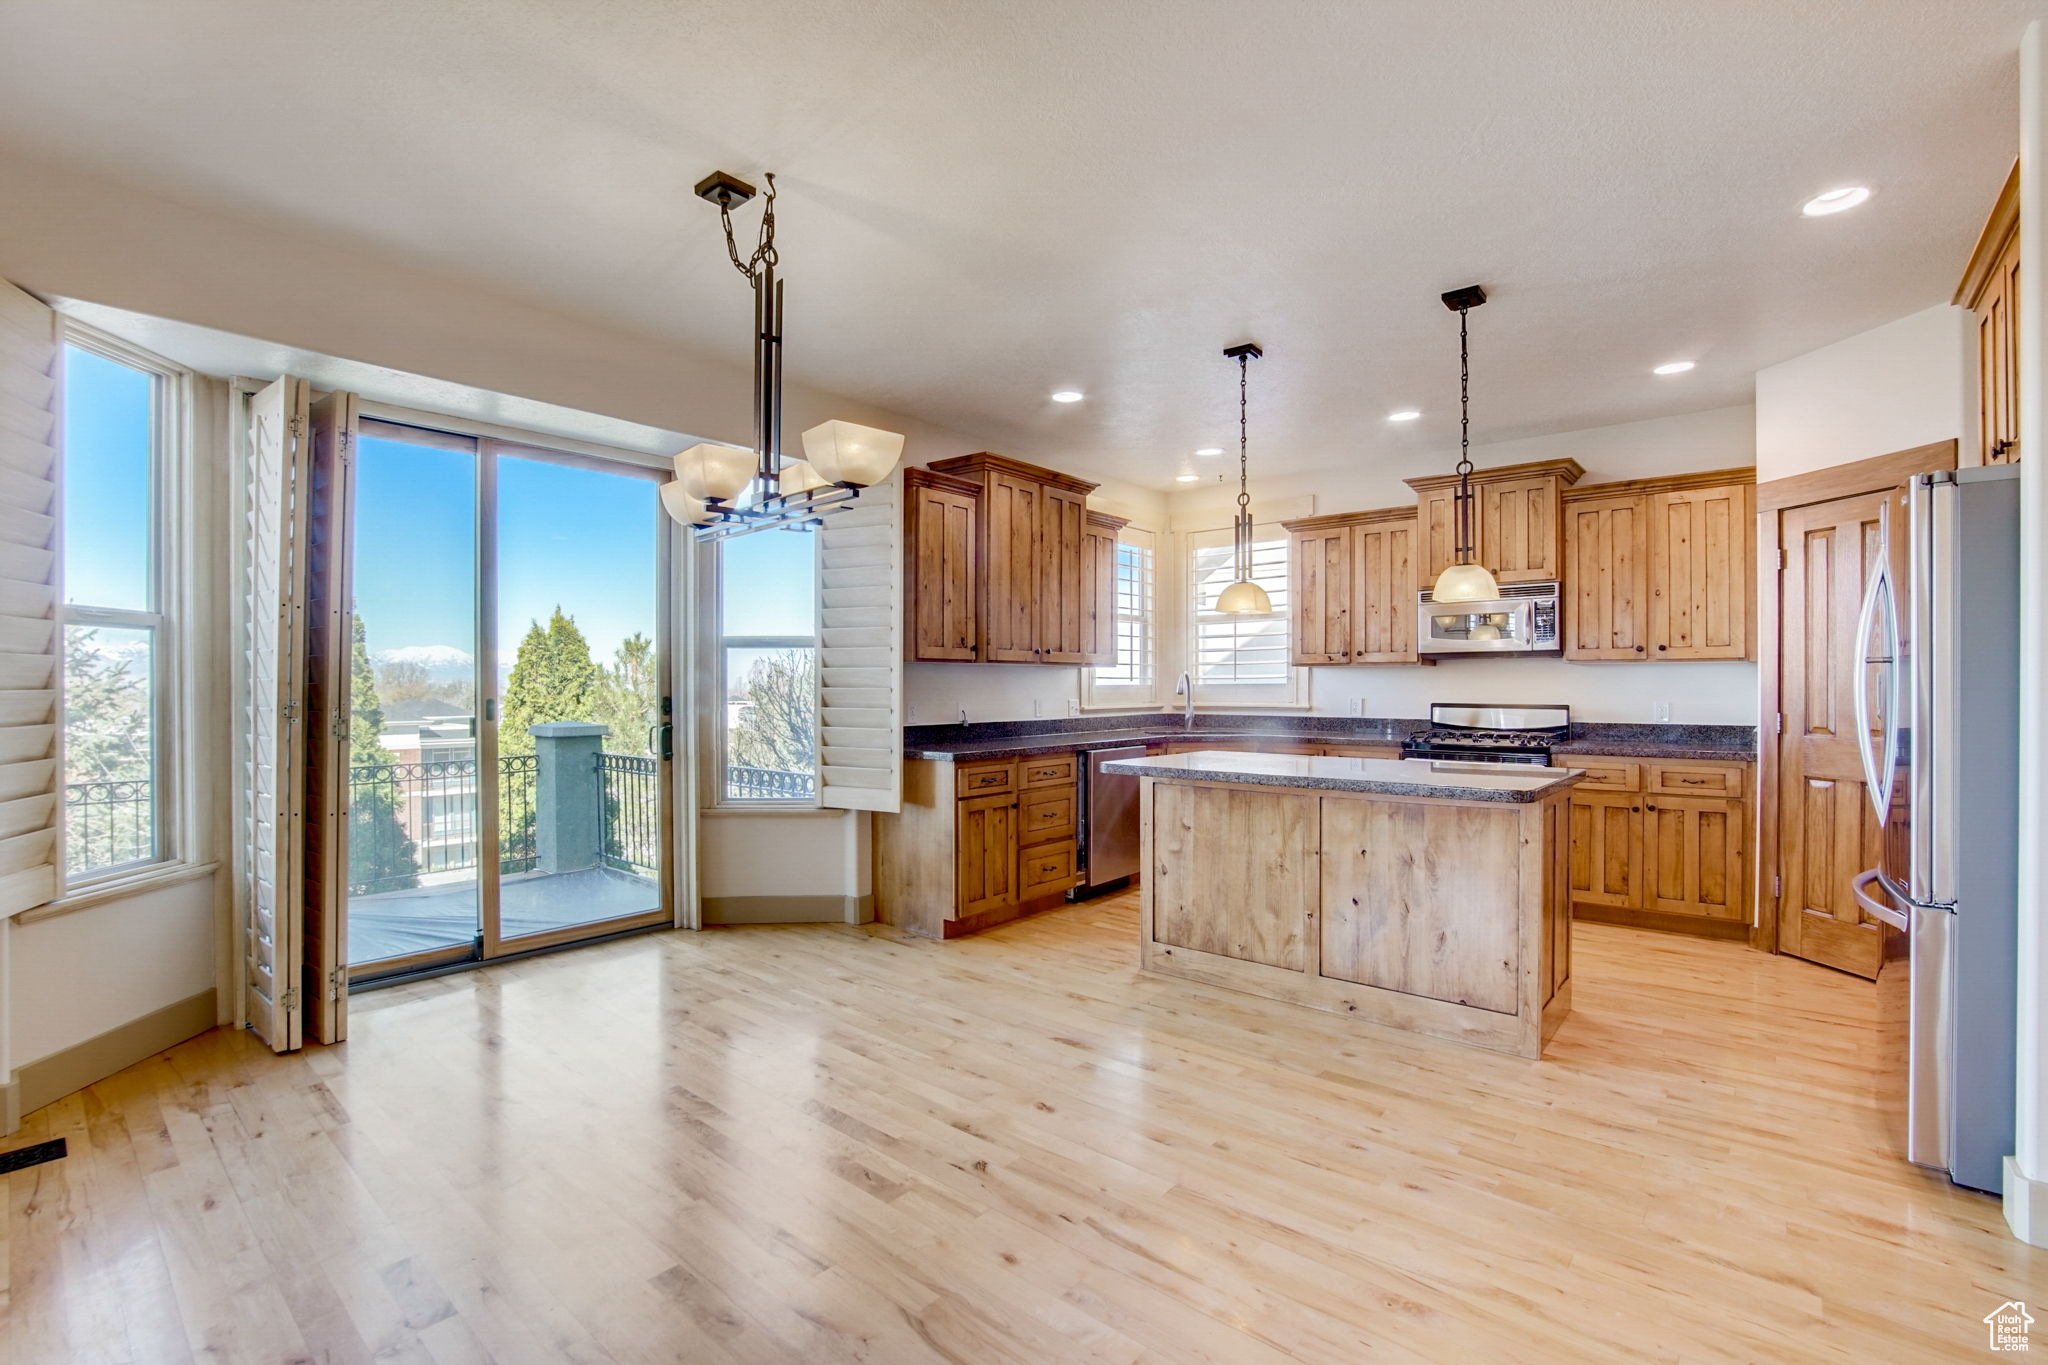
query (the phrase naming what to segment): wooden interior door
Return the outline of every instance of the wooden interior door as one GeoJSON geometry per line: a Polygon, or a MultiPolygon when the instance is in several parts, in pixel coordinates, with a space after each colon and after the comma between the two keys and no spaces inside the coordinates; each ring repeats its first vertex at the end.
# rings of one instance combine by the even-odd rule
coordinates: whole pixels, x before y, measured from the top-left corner
{"type": "Polygon", "coordinates": [[[1294,533],[1291,549],[1293,582],[1293,661],[1297,666],[1349,664],[1352,650],[1352,599],[1354,579],[1353,527],[1341,526],[1294,533]]]}
{"type": "Polygon", "coordinates": [[[1039,588],[1038,551],[1041,487],[1037,482],[997,471],[989,476],[983,503],[982,563],[985,573],[982,602],[983,660],[997,662],[1037,662],[1037,615],[1035,601],[1039,588]]]}
{"type": "Polygon", "coordinates": [[[1879,829],[1867,796],[1855,711],[1863,645],[1855,636],[1865,582],[1881,551],[1881,518],[1889,493],[1879,491],[1788,509],[1780,514],[1779,545],[1785,560],[1780,579],[1779,680],[1782,732],[1778,737],[1778,874],[1781,878],[1778,950],[1874,979],[1882,947],[1879,926],[1867,922],[1850,890],[1853,877],[1879,862],[1879,829]]]}

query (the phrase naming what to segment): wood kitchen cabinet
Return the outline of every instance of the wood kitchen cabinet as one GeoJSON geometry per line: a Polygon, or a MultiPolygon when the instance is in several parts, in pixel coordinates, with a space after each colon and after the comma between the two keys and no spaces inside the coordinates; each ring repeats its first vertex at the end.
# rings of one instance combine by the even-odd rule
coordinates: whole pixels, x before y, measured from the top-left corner
{"type": "Polygon", "coordinates": [[[1079,756],[1069,753],[1014,759],[949,762],[911,759],[906,764],[902,812],[877,816],[874,828],[874,886],[877,916],[886,923],[933,937],[955,938],[1057,903],[1078,880],[1079,756]]]}
{"type": "Polygon", "coordinates": [[[1988,465],[2014,463],[2019,460],[2019,306],[2018,166],[2015,162],[1969,261],[1952,302],[1971,309],[1976,319],[1979,390],[1979,449],[1981,463],[1988,465]]]}
{"type": "Polygon", "coordinates": [[[1577,917],[1724,938],[1746,938],[1751,897],[1747,840],[1750,823],[1749,764],[1737,762],[1644,759],[1560,753],[1553,762],[1586,770],[1586,778],[1571,789],[1570,894],[1577,917]]]}
{"type": "Polygon", "coordinates": [[[1755,532],[1753,470],[1744,468],[1573,488],[1562,499],[1565,538],[1565,658],[1576,660],[1709,660],[1754,658],[1755,532]]]}
{"type": "Polygon", "coordinates": [[[978,562],[976,536],[981,490],[976,484],[913,467],[904,473],[905,513],[909,571],[906,576],[907,657],[922,661],[970,661],[976,658],[980,647],[977,602],[978,562]]]}
{"type": "Polygon", "coordinates": [[[1416,562],[1418,538],[1418,515],[1409,508],[1391,508],[1302,519],[1283,523],[1290,535],[1292,662],[1297,665],[1416,662],[1416,562]]]}
{"type": "MultiPolygon", "coordinates": [[[[1561,499],[1585,472],[1576,461],[1567,459],[1488,469],[1474,473],[1474,544],[1479,558],[1502,584],[1559,580],[1564,560],[1561,499]]],[[[1428,583],[1455,560],[1457,543],[1455,496],[1459,479],[1453,474],[1407,479],[1408,486],[1416,490],[1420,565],[1418,577],[1428,583]]]]}
{"type": "Polygon", "coordinates": [[[928,479],[915,489],[905,533],[911,537],[912,563],[918,567],[907,589],[914,622],[911,658],[1008,663],[1082,664],[1091,660],[1091,607],[1096,589],[1091,578],[1086,497],[1097,485],[989,452],[936,461],[925,470],[906,471],[906,487],[914,474],[928,479]],[[944,617],[946,607],[931,608],[926,600],[941,589],[925,576],[922,540],[927,522],[938,515],[934,488],[961,498],[961,487],[972,491],[972,551],[966,556],[974,652],[962,657],[957,644],[941,646],[945,653],[923,653],[917,641],[927,614],[944,617]],[[917,510],[929,499],[934,510],[920,518],[917,510]],[[933,474],[948,481],[942,485],[928,481],[933,474]]]}
{"type": "Polygon", "coordinates": [[[1128,521],[1095,511],[1088,511],[1084,527],[1084,575],[1086,598],[1084,616],[1084,662],[1093,667],[1111,667],[1117,662],[1117,613],[1116,608],[1118,536],[1128,521]]]}

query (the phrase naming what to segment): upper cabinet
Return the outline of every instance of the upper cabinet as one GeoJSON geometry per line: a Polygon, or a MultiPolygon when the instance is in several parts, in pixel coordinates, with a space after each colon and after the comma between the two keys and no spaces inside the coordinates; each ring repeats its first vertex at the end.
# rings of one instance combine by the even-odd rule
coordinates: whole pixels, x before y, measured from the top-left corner
{"type": "MultiPolygon", "coordinates": [[[[1563,561],[1562,495],[1585,473],[1575,460],[1566,459],[1490,469],[1473,474],[1475,548],[1481,562],[1491,569],[1500,584],[1560,580],[1563,561]]],[[[1456,474],[1405,480],[1416,492],[1421,561],[1418,576],[1429,582],[1456,559],[1456,474]]]]}
{"type": "Polygon", "coordinates": [[[1089,666],[1110,667],[1117,662],[1116,596],[1118,535],[1128,521],[1090,510],[1086,514],[1084,532],[1084,572],[1086,599],[1084,618],[1084,660],[1089,666]]]}
{"type": "Polygon", "coordinates": [[[1090,661],[1096,586],[1092,579],[1086,498],[1096,485],[987,451],[935,462],[926,469],[905,470],[909,507],[906,529],[913,569],[906,587],[910,658],[917,660],[1076,664],[1090,661]],[[964,524],[964,545],[953,538],[964,524]]]}
{"type": "Polygon", "coordinates": [[[2018,165],[2016,161],[1974,250],[1953,301],[1972,310],[1976,314],[1980,420],[1979,439],[1982,464],[2016,463],[2019,458],[2019,416],[2018,278],[2020,270],[2018,228],[2018,165]]]}
{"type": "Polygon", "coordinates": [[[910,659],[932,661],[973,661],[979,650],[979,621],[975,600],[979,578],[976,533],[982,490],[977,484],[912,467],[904,472],[905,509],[909,591],[907,640],[910,659]]]}
{"type": "Polygon", "coordinates": [[[1577,660],[1745,660],[1754,657],[1754,470],[1736,469],[1574,488],[1562,500],[1565,535],[1565,658],[1577,660]]]}
{"type": "Polygon", "coordinates": [[[1391,508],[1365,512],[1315,517],[1282,523],[1290,533],[1292,662],[1297,665],[1416,662],[1418,518],[1415,508],[1391,508]]]}

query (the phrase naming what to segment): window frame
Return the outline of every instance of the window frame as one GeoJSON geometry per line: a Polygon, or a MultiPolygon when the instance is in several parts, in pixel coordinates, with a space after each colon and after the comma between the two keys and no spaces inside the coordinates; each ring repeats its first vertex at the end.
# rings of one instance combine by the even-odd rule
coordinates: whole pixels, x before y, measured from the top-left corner
{"type": "MultiPolygon", "coordinates": [[[[728,683],[727,660],[729,648],[809,648],[819,662],[814,670],[813,716],[816,725],[822,701],[822,633],[817,623],[820,598],[814,599],[810,636],[726,635],[724,627],[724,549],[735,537],[698,543],[700,619],[703,623],[701,676],[711,705],[704,707],[701,748],[704,764],[701,809],[707,812],[738,813],[815,813],[832,808],[822,806],[822,774],[815,774],[810,798],[735,798],[727,795],[725,776],[728,768],[730,731],[725,719],[728,683]]],[[[822,594],[816,531],[812,535],[814,592],[822,594]]],[[[814,747],[822,758],[822,736],[814,737],[814,747]]],[[[792,534],[780,531],[761,531],[752,534],[792,534]]]]}
{"type": "Polygon", "coordinates": [[[197,589],[192,527],[193,371],[73,318],[60,315],[57,340],[65,357],[73,347],[150,376],[152,382],[148,510],[151,539],[147,561],[149,610],[69,604],[65,568],[64,520],[68,451],[59,454],[54,612],[59,635],[57,677],[58,708],[57,763],[60,816],[56,855],[60,896],[44,910],[69,908],[70,902],[182,877],[196,870],[197,810],[190,788],[190,743],[198,717],[189,709],[187,681],[195,664],[188,656],[185,623],[193,618],[197,589]],[[152,755],[151,816],[154,856],[106,866],[75,875],[69,871],[68,786],[68,699],[64,679],[69,629],[74,626],[150,631],[152,755]]]}
{"type": "MultiPolygon", "coordinates": [[[[1270,684],[1202,682],[1198,674],[1201,615],[1197,598],[1199,584],[1194,565],[1196,551],[1228,543],[1229,527],[1184,530],[1177,558],[1181,578],[1180,607],[1184,624],[1182,650],[1185,670],[1194,682],[1195,709],[1262,710],[1299,710],[1308,708],[1308,669],[1293,664],[1293,623],[1290,598],[1272,617],[1282,623],[1281,641],[1287,661],[1282,681],[1270,684]]],[[[1286,595],[1291,589],[1291,538],[1279,522],[1259,522],[1254,524],[1254,542],[1277,542],[1282,548],[1277,584],[1269,581],[1268,587],[1286,595]]]]}
{"type": "Polygon", "coordinates": [[[1122,551],[1126,543],[1143,552],[1148,561],[1143,610],[1135,615],[1147,648],[1149,672],[1141,681],[1130,684],[1105,684],[1099,681],[1100,668],[1088,666],[1082,670],[1080,702],[1083,711],[1157,710],[1161,704],[1161,663],[1163,656],[1161,622],[1161,535],[1147,528],[1127,524],[1116,536],[1118,559],[1113,571],[1111,595],[1115,617],[1111,625],[1112,634],[1121,644],[1121,627],[1126,617],[1121,609],[1122,551]]]}

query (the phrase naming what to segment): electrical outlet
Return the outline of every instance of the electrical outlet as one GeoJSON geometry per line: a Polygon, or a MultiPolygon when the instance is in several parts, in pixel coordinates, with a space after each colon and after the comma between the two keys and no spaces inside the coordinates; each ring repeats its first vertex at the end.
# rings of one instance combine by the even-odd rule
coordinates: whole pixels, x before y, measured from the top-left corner
{"type": "Polygon", "coordinates": [[[1360,697],[1353,699],[1351,710],[1352,717],[1361,718],[1365,715],[1364,704],[1364,698],[1360,697]]]}
{"type": "Polygon", "coordinates": [[[1078,699],[1068,699],[1067,704],[1067,716],[1071,718],[1077,718],[1080,714],[1080,703],[1078,699]]]}
{"type": "Polygon", "coordinates": [[[1653,704],[1653,721],[1660,723],[1670,722],[1672,718],[1672,704],[1668,701],[1660,701],[1653,704]]]}
{"type": "Polygon", "coordinates": [[[1035,718],[1043,718],[1043,703],[1042,699],[1034,699],[1033,704],[1033,712],[1035,718]]]}
{"type": "Polygon", "coordinates": [[[906,704],[906,723],[916,723],[917,717],[917,707],[913,704],[906,704]]]}

